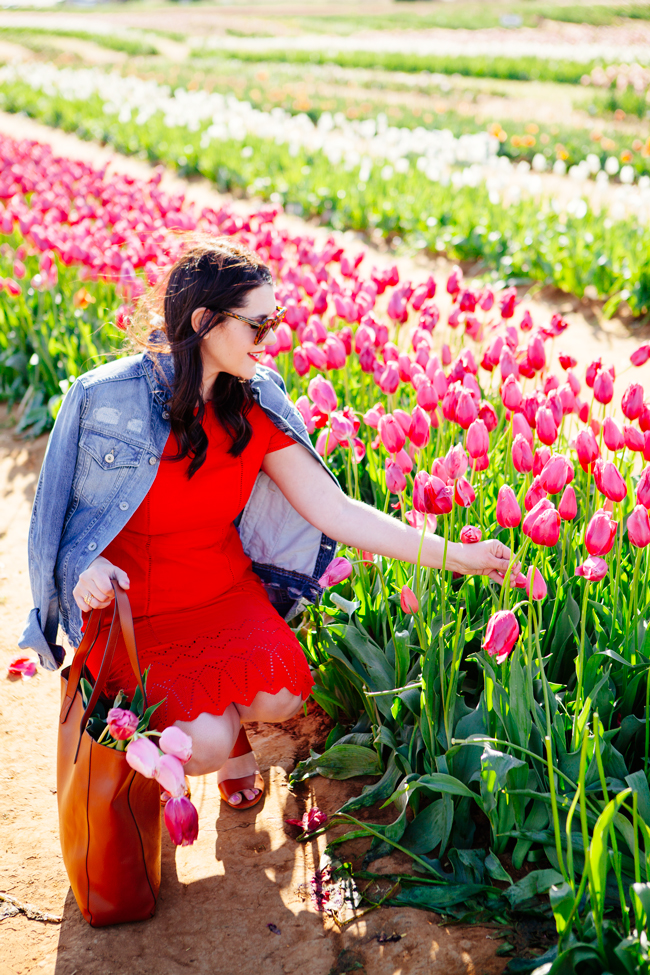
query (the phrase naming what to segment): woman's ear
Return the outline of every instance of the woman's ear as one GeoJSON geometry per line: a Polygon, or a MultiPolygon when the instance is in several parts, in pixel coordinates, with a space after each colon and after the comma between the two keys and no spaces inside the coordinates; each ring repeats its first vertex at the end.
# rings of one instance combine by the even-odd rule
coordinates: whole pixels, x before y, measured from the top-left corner
{"type": "Polygon", "coordinates": [[[204,307],[199,307],[193,311],[191,318],[191,325],[196,334],[200,330],[205,314],[208,310],[204,307]]]}

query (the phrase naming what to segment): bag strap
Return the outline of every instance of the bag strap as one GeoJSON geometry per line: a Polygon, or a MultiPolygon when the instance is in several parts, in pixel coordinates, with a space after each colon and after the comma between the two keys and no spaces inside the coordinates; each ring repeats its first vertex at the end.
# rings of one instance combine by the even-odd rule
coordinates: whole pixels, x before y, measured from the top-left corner
{"type": "Polygon", "coordinates": [[[65,723],[69,711],[73,703],[87,659],[95,644],[103,615],[103,610],[95,609],[91,613],[82,641],[75,653],[68,679],[66,693],[63,700],[60,715],[60,723],[65,723]]]}

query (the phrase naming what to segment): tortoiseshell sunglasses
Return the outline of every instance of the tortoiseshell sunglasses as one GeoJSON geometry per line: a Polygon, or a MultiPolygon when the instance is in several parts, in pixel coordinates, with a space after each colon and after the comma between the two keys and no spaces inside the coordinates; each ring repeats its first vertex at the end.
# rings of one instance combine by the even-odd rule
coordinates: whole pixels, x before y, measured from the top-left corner
{"type": "Polygon", "coordinates": [[[223,311],[230,317],[234,318],[247,324],[256,330],[256,335],[254,341],[255,346],[260,344],[269,332],[277,327],[283,320],[287,311],[286,307],[278,305],[274,314],[260,322],[247,318],[228,310],[223,311]]]}

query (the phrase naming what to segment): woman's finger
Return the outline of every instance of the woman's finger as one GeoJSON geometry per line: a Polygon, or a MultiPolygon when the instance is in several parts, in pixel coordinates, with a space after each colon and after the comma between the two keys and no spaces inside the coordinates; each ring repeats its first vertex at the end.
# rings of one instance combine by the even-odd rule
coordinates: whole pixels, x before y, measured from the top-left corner
{"type": "Polygon", "coordinates": [[[115,567],[114,577],[120,586],[124,589],[130,589],[130,582],[129,578],[127,574],[124,570],[115,567]]]}

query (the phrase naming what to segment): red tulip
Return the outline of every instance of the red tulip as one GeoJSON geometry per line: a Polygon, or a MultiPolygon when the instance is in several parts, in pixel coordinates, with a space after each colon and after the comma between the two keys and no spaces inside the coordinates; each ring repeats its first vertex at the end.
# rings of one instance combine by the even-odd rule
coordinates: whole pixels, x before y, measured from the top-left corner
{"type": "Polygon", "coordinates": [[[424,493],[427,506],[426,510],[436,515],[443,515],[452,511],[454,494],[452,487],[448,486],[439,478],[434,475],[430,475],[424,489],[424,493]]]}
{"type": "Polygon", "coordinates": [[[568,484],[564,491],[558,509],[561,518],[566,521],[575,519],[577,512],[577,501],[574,488],[568,484]]]}
{"type": "Polygon", "coordinates": [[[408,614],[416,614],[419,610],[419,603],[414,591],[405,585],[401,588],[400,601],[402,611],[408,614]]]}
{"type": "Polygon", "coordinates": [[[646,363],[650,358],[650,344],[643,344],[631,354],[630,359],[631,364],[638,367],[646,363]]]}
{"type": "Polygon", "coordinates": [[[19,654],[12,657],[9,662],[7,668],[7,674],[10,676],[20,676],[24,680],[29,679],[36,675],[37,671],[37,662],[27,655],[19,654]]]}
{"type": "Polygon", "coordinates": [[[608,571],[607,562],[601,558],[594,556],[588,556],[582,564],[576,567],[575,574],[583,577],[590,582],[597,582],[604,578],[608,571]]]}
{"type": "Polygon", "coordinates": [[[527,440],[521,434],[517,434],[514,441],[512,449],[512,458],[515,469],[520,473],[525,473],[530,472],[533,468],[533,456],[531,448],[527,440]]]}
{"type": "Polygon", "coordinates": [[[525,416],[521,413],[515,413],[512,418],[512,428],[514,436],[521,435],[526,439],[531,447],[532,448],[534,438],[531,428],[525,416]]]}
{"type": "Polygon", "coordinates": [[[176,798],[172,797],[165,805],[164,812],[165,823],[173,843],[177,846],[188,846],[193,844],[197,838],[199,828],[198,813],[191,801],[185,795],[176,798]]]}
{"type": "Polygon", "coordinates": [[[517,294],[515,288],[510,288],[505,290],[504,290],[499,300],[499,304],[502,318],[507,320],[513,318],[515,307],[517,303],[517,294]]]}
{"type": "Polygon", "coordinates": [[[556,545],[559,539],[561,520],[559,513],[553,506],[551,508],[543,510],[533,522],[531,526],[530,535],[531,540],[534,544],[548,547],[552,547],[556,545]]]}
{"type": "Polygon", "coordinates": [[[637,503],[643,505],[646,509],[650,509],[650,465],[643,470],[638,483],[636,495],[637,503]]]}
{"type": "Polygon", "coordinates": [[[577,359],[563,352],[558,352],[558,359],[562,368],[565,370],[575,367],[577,364],[577,359]]]}
{"type": "Polygon", "coordinates": [[[400,466],[392,460],[386,460],[385,469],[386,482],[387,490],[392,494],[399,494],[405,490],[406,486],[406,480],[403,472],[400,466]]]}
{"type": "Polygon", "coordinates": [[[466,388],[462,388],[459,392],[455,410],[455,421],[466,431],[478,416],[478,407],[471,393],[466,388]]]}
{"type": "Polygon", "coordinates": [[[450,275],[447,280],[446,289],[451,296],[455,300],[460,291],[461,285],[463,278],[463,273],[460,267],[454,266],[450,275]]]}
{"type": "Polygon", "coordinates": [[[416,405],[412,413],[408,435],[411,442],[416,448],[423,448],[428,444],[430,437],[430,431],[431,421],[427,413],[420,406],[416,405]]]}
{"type": "Polygon", "coordinates": [[[645,439],[643,434],[638,430],[628,425],[624,425],[623,432],[626,447],[631,450],[637,452],[643,452],[645,445],[645,439]]]}
{"type": "Polygon", "coordinates": [[[334,558],[318,581],[321,588],[328,588],[336,585],[350,577],[353,571],[353,567],[350,561],[342,556],[334,558]]]}
{"type": "Polygon", "coordinates": [[[478,418],[484,422],[489,433],[495,430],[498,424],[498,419],[494,408],[488,402],[483,402],[479,409],[478,418]]]}
{"type": "Polygon", "coordinates": [[[508,656],[516,644],[520,632],[519,625],[513,613],[508,610],[502,610],[492,615],[488,622],[482,647],[488,654],[497,658],[497,663],[503,662],[508,656]]]}
{"type": "Polygon", "coordinates": [[[536,476],[526,494],[524,500],[524,504],[526,511],[531,512],[539,502],[546,498],[546,493],[541,484],[540,477],[536,476]]]}
{"type": "Polygon", "coordinates": [[[622,449],[625,445],[624,437],[622,433],[614,420],[609,416],[605,418],[603,429],[603,438],[608,449],[612,451],[617,451],[622,449]]]}
{"type": "Polygon", "coordinates": [[[644,401],[644,405],[641,413],[638,419],[640,429],[645,433],[650,432],[650,403],[644,401]]]}
{"type": "Polygon", "coordinates": [[[621,407],[624,414],[631,422],[640,416],[643,409],[643,397],[644,393],[643,388],[640,384],[632,383],[627,388],[622,396],[621,407]]]}
{"type": "Polygon", "coordinates": [[[600,474],[598,488],[606,497],[615,502],[620,502],[627,496],[627,487],[625,481],[615,465],[610,460],[603,464],[600,474]]]}
{"type": "Polygon", "coordinates": [[[521,511],[515,494],[512,488],[507,485],[503,485],[499,490],[497,499],[496,510],[496,520],[501,527],[509,528],[513,528],[518,526],[521,520],[521,511]]]}
{"type": "Polygon", "coordinates": [[[454,497],[457,504],[461,507],[468,507],[474,502],[476,495],[471,483],[465,477],[460,477],[455,483],[454,497]]]}
{"type": "Polygon", "coordinates": [[[558,430],[553,415],[549,409],[545,408],[541,408],[537,413],[536,420],[536,426],[537,434],[541,442],[547,445],[552,445],[557,438],[558,430]]]}
{"type": "Polygon", "coordinates": [[[535,335],[529,342],[527,348],[527,358],[530,365],[536,372],[542,370],[546,364],[546,359],[543,338],[539,335],[535,335]]]}
{"type": "Polygon", "coordinates": [[[487,428],[483,420],[477,418],[470,426],[467,431],[466,438],[466,447],[470,457],[475,458],[483,455],[487,453],[489,448],[489,436],[487,428]]]}
{"type": "Polygon", "coordinates": [[[107,716],[108,729],[111,736],[117,740],[125,740],[131,738],[137,729],[139,722],[139,718],[135,713],[123,708],[115,707],[109,710],[107,716]]]}
{"type": "Polygon", "coordinates": [[[406,436],[401,426],[392,414],[387,414],[379,419],[378,430],[381,441],[388,453],[395,454],[404,447],[406,440],[406,436]]]}
{"type": "Polygon", "coordinates": [[[533,320],[530,312],[527,308],[523,315],[519,326],[521,330],[525,332],[529,332],[533,327],[533,320]]]}
{"type": "Polygon", "coordinates": [[[639,548],[646,548],[650,542],[650,520],[647,509],[643,505],[639,504],[634,508],[627,521],[628,536],[630,543],[639,548]]]}
{"type": "Polygon", "coordinates": [[[490,464],[489,457],[487,454],[480,457],[470,460],[470,466],[473,470],[478,472],[483,471],[488,469],[490,464]]]}
{"type": "Polygon", "coordinates": [[[540,475],[540,481],[541,485],[548,494],[556,494],[563,490],[567,482],[569,469],[567,460],[562,454],[555,454],[546,463],[540,475]]]}
{"type": "Polygon", "coordinates": [[[576,438],[575,445],[576,452],[580,463],[584,471],[588,471],[590,466],[596,459],[600,453],[597,442],[591,429],[588,428],[579,432],[576,438]]]}
{"type": "Polygon", "coordinates": [[[553,503],[545,497],[540,498],[533,507],[529,509],[523,521],[522,528],[524,535],[531,537],[532,526],[542,512],[554,509],[553,503]]]}
{"type": "Polygon", "coordinates": [[[585,380],[588,387],[593,388],[595,379],[597,374],[602,368],[602,358],[599,358],[588,365],[586,371],[586,376],[585,380]]]}
{"type": "Polygon", "coordinates": [[[550,459],[551,459],[552,453],[549,447],[545,446],[541,446],[535,450],[533,461],[533,472],[536,477],[541,474],[542,471],[550,459]]]}
{"type": "Polygon", "coordinates": [[[612,378],[609,372],[605,370],[600,370],[597,374],[594,381],[593,388],[594,397],[600,404],[608,404],[612,400],[614,392],[614,387],[612,378]]]}
{"type": "MultiPolygon", "coordinates": [[[[448,452],[443,463],[448,477],[453,480],[463,475],[467,469],[468,465],[468,458],[461,444],[455,444],[448,452]]],[[[438,473],[432,467],[432,474],[438,473]]],[[[436,475],[441,476],[442,472],[436,475]]],[[[440,478],[444,481],[444,477],[440,478]]]]}
{"type": "Polygon", "coordinates": [[[428,504],[428,499],[425,490],[428,483],[429,477],[426,471],[419,471],[414,478],[413,501],[413,505],[416,512],[424,514],[429,514],[433,513],[428,504]]]}
{"type": "Polygon", "coordinates": [[[514,411],[518,409],[522,400],[522,392],[521,387],[514,374],[510,374],[506,379],[501,388],[501,399],[507,410],[514,411]]]}
{"type": "Polygon", "coordinates": [[[617,528],[617,523],[612,521],[609,513],[600,508],[592,517],[587,527],[585,535],[585,544],[589,554],[594,555],[601,556],[606,554],[610,551],[614,544],[617,528]]]}
{"type": "Polygon", "coordinates": [[[536,601],[540,601],[547,597],[547,586],[540,570],[531,566],[528,570],[525,587],[528,597],[536,601]],[[532,582],[532,596],[531,593],[531,580],[532,582]],[[534,579],[533,577],[534,570],[534,579]]]}
{"type": "Polygon", "coordinates": [[[471,526],[465,526],[461,529],[460,536],[460,541],[464,544],[474,544],[480,542],[482,537],[482,532],[479,527],[471,526]]]}

